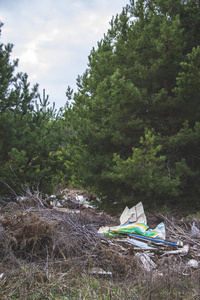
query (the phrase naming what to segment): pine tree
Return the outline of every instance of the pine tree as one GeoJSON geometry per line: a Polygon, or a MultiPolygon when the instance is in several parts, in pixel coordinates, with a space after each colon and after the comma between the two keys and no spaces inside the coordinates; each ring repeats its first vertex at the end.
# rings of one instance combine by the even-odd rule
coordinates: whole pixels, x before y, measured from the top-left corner
{"type": "MultiPolygon", "coordinates": [[[[187,63],[186,69],[190,68],[187,62],[188,55],[199,42],[199,31],[197,30],[199,22],[199,3],[192,0],[187,1],[157,0],[138,0],[135,4],[133,0],[123,9],[122,13],[111,20],[111,26],[104,38],[98,43],[97,48],[91,51],[87,71],[77,80],[78,92],[73,96],[74,104],[71,110],[71,123],[75,131],[77,138],[76,142],[82,145],[85,150],[82,165],[85,170],[84,184],[92,188],[107,197],[105,201],[113,201],[120,198],[123,192],[125,198],[130,200],[129,196],[133,194],[134,188],[130,183],[123,182],[119,191],[119,183],[114,180],[115,176],[123,177],[126,171],[115,167],[119,162],[114,158],[119,157],[121,167],[133,159],[133,149],[141,149],[140,139],[144,138],[146,129],[153,130],[156,137],[154,145],[155,149],[162,145],[161,156],[167,157],[160,170],[156,152],[152,158],[156,163],[159,172],[164,174],[171,170],[170,176],[171,184],[175,183],[173,195],[177,197],[183,193],[185,182],[191,178],[194,174],[189,161],[185,158],[184,153],[177,158],[172,149],[178,135],[183,123],[188,119],[190,110],[193,124],[194,125],[198,117],[198,108],[192,118],[193,104],[198,105],[198,94],[194,91],[198,89],[198,77],[194,82],[192,92],[188,86],[187,75],[182,77],[181,73],[185,63],[187,63]],[[190,98],[194,98],[189,109],[190,98]],[[190,22],[193,18],[193,27],[190,22]]],[[[163,199],[172,197],[171,191],[166,192],[167,185],[161,183],[154,191],[153,199],[158,199],[162,193],[163,199]]],[[[198,72],[198,63],[196,70],[191,70],[191,80],[198,72]]],[[[137,179],[138,183],[144,180],[145,174],[141,174],[137,179]]],[[[142,189],[138,195],[142,200],[142,189]]]]}

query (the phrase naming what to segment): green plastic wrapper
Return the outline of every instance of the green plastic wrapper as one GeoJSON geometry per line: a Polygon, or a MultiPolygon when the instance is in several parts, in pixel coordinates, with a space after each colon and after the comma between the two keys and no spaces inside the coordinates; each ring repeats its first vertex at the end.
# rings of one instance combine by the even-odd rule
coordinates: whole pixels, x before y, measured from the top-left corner
{"type": "Polygon", "coordinates": [[[107,236],[113,237],[117,235],[121,235],[134,234],[141,235],[147,237],[163,239],[164,241],[165,237],[165,227],[163,222],[162,222],[154,229],[149,229],[149,228],[146,224],[142,223],[132,223],[121,225],[117,227],[113,227],[101,232],[107,236]]]}

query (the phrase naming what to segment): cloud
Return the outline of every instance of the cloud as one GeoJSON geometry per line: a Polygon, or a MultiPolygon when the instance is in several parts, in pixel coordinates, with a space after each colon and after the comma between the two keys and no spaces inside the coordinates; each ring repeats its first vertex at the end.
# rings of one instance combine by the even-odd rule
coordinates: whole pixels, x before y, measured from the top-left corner
{"type": "Polygon", "coordinates": [[[64,106],[66,100],[65,93],[68,85],[75,89],[76,85],[76,78],[84,72],[87,67],[88,59],[92,47],[96,47],[97,43],[107,31],[109,27],[109,23],[113,15],[122,11],[122,7],[128,4],[129,0],[116,0],[112,1],[108,0],[57,0],[56,2],[52,0],[34,0],[30,1],[24,0],[0,0],[1,11],[0,16],[0,20],[5,24],[2,30],[2,43],[12,42],[15,45],[12,56],[13,58],[19,58],[19,71],[26,72],[29,76],[30,84],[39,83],[41,90],[45,87],[46,93],[50,95],[50,101],[55,101],[57,107],[64,106]]]}

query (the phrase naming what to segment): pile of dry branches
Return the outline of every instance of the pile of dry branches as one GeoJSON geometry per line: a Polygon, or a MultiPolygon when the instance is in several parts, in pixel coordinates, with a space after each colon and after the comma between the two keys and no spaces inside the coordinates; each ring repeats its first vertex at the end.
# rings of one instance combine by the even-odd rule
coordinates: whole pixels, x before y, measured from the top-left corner
{"type": "MultiPolygon", "coordinates": [[[[129,245],[128,247],[102,235],[98,234],[98,229],[104,225],[112,226],[116,224],[118,219],[101,212],[89,209],[82,210],[78,213],[74,211],[68,212],[43,207],[30,197],[30,205],[5,204],[1,209],[0,222],[0,259],[0,275],[2,274],[0,281],[0,299],[13,299],[14,292],[21,299],[31,299],[40,286],[41,293],[33,299],[57,299],[51,296],[56,279],[57,293],[63,295],[74,285],[82,294],[86,284],[86,279],[96,276],[98,279],[98,283],[104,281],[101,292],[104,297],[100,298],[98,292],[96,296],[91,290],[91,279],[87,282],[89,286],[85,292],[89,297],[84,299],[104,299],[106,288],[106,296],[112,284],[117,290],[110,299],[131,299],[144,299],[183,299],[190,299],[190,296],[199,295],[199,267],[195,269],[187,265],[188,260],[194,259],[198,261],[200,245],[198,241],[198,236],[190,236],[191,224],[180,220],[176,223],[169,218],[161,216],[157,217],[165,222],[169,238],[181,239],[185,243],[189,243],[191,249],[187,256],[175,255],[162,256],[158,253],[148,254],[156,266],[147,270],[134,249],[129,245]]],[[[78,296],[71,299],[82,299],[78,296]]]]}

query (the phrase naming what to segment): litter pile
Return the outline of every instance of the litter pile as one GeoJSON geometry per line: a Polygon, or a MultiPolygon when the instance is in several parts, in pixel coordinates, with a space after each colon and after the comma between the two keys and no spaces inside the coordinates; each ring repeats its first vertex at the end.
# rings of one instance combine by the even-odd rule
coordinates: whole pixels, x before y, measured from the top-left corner
{"type": "Polygon", "coordinates": [[[54,208],[62,208],[75,209],[90,208],[95,209],[95,205],[94,207],[91,202],[93,196],[84,191],[79,190],[75,190],[63,189],[59,195],[52,195],[49,197],[47,197],[46,201],[54,208]]]}
{"type": "MultiPolygon", "coordinates": [[[[153,216],[146,216],[141,202],[131,208],[126,207],[120,217],[113,217],[92,207],[89,195],[81,191],[65,190],[61,197],[50,197],[43,199],[33,196],[18,199],[18,203],[4,203],[0,208],[0,245],[1,249],[0,276],[0,294],[1,300],[7,294],[11,293],[11,285],[15,285],[20,297],[24,299],[20,287],[25,286],[34,292],[40,282],[35,285],[36,273],[42,275],[43,289],[52,284],[52,278],[68,278],[75,278],[77,274],[88,276],[94,278],[109,279],[113,282],[121,282],[122,286],[140,286],[142,281],[146,293],[156,285],[156,289],[162,291],[168,283],[170,294],[173,289],[177,292],[176,280],[187,280],[187,284],[195,288],[199,286],[200,230],[200,219],[193,219],[189,221],[179,218],[175,219],[163,215],[153,216]],[[24,269],[30,270],[30,276],[25,276],[24,269]],[[18,283],[20,273],[21,279],[21,284],[18,283]],[[86,201],[88,206],[83,207],[86,201]],[[28,279],[31,275],[33,280],[28,279]],[[49,200],[50,205],[46,206],[49,200]]],[[[142,299],[148,299],[145,293],[142,299]]]]}
{"type": "Polygon", "coordinates": [[[158,224],[155,229],[148,229],[147,220],[142,203],[141,202],[130,209],[127,206],[120,217],[120,225],[116,226],[104,226],[99,228],[98,233],[110,238],[113,244],[117,243],[127,248],[131,248],[136,254],[134,255],[139,259],[145,270],[150,271],[157,268],[155,260],[159,261],[162,257],[166,256],[177,255],[182,257],[187,256],[188,260],[186,266],[194,268],[198,268],[199,264],[200,250],[200,244],[198,240],[200,236],[200,231],[197,227],[194,221],[189,234],[179,227],[175,225],[164,217],[163,218],[168,226],[168,230],[173,234],[166,241],[166,230],[164,222],[158,224]]]}

